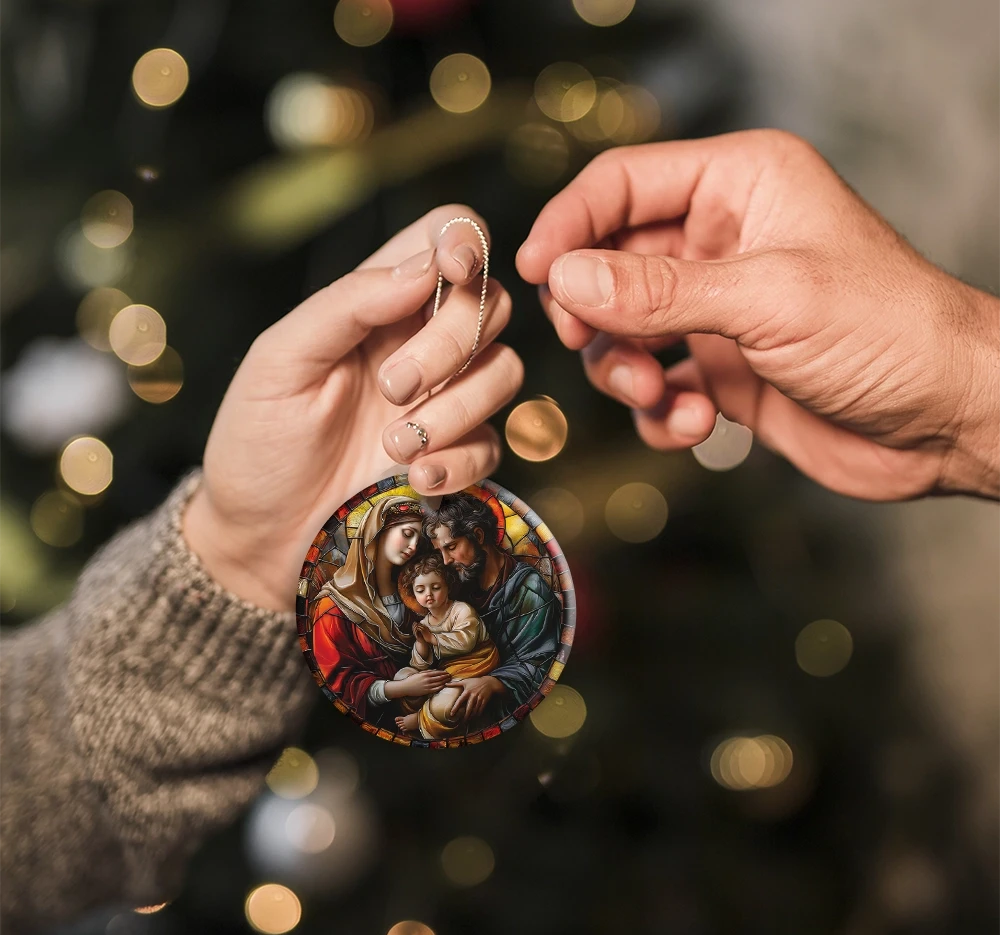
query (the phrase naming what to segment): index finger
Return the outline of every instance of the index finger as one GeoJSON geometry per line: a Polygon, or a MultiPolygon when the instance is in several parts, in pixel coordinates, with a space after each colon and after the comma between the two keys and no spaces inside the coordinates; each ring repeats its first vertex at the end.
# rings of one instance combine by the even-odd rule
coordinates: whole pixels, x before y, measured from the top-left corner
{"type": "Polygon", "coordinates": [[[371,266],[393,266],[429,247],[437,247],[437,266],[446,279],[456,285],[462,285],[468,282],[483,268],[484,260],[482,241],[472,224],[467,222],[455,223],[442,232],[448,222],[458,218],[467,218],[475,223],[482,232],[488,248],[491,244],[489,229],[484,219],[466,204],[447,204],[434,209],[399,232],[361,264],[359,268],[371,266]]]}
{"type": "Polygon", "coordinates": [[[547,280],[550,266],[558,256],[576,249],[595,247],[606,237],[619,230],[679,218],[688,212],[694,194],[710,161],[734,149],[733,134],[708,139],[664,142],[608,150],[594,159],[558,194],[543,208],[518,252],[516,263],[519,274],[530,283],[541,284],[547,280]]]}

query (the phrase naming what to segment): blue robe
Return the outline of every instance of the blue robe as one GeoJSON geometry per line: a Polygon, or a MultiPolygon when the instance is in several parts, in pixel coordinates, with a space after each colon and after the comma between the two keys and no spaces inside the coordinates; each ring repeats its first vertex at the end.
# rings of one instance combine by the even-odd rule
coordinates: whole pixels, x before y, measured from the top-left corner
{"type": "Polygon", "coordinates": [[[529,564],[504,553],[504,562],[497,580],[481,601],[475,603],[487,630],[497,647],[501,664],[489,674],[502,682],[508,691],[498,700],[500,705],[490,704],[487,716],[491,723],[502,719],[527,702],[538,689],[551,665],[559,646],[562,608],[558,598],[540,574],[529,564]]]}

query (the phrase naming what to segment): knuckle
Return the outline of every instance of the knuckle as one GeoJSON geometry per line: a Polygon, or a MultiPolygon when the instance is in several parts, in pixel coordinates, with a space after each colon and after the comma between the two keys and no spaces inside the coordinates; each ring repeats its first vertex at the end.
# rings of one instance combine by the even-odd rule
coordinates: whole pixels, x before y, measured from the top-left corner
{"type": "Polygon", "coordinates": [[[676,280],[673,270],[667,263],[654,257],[638,257],[636,274],[630,277],[632,305],[637,308],[647,323],[659,320],[664,312],[668,310],[673,302],[676,286],[676,280]]]}

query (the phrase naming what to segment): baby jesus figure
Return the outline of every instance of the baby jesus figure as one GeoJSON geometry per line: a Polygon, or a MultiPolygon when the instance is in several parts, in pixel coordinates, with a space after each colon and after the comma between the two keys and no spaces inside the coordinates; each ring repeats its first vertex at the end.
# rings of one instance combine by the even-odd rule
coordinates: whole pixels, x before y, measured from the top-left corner
{"type": "MultiPolygon", "coordinates": [[[[499,664],[499,654],[482,621],[472,605],[450,598],[458,582],[457,573],[436,552],[410,560],[398,578],[398,590],[404,602],[416,612],[425,611],[425,616],[412,627],[415,639],[410,665],[399,670],[394,677],[398,680],[436,665],[451,674],[454,682],[487,674],[499,664]]],[[[425,740],[436,740],[463,733],[467,725],[467,715],[452,713],[452,708],[462,691],[452,683],[424,700],[418,709],[396,718],[397,727],[408,732],[418,732],[425,740]]],[[[404,700],[404,710],[415,704],[404,700]]]]}

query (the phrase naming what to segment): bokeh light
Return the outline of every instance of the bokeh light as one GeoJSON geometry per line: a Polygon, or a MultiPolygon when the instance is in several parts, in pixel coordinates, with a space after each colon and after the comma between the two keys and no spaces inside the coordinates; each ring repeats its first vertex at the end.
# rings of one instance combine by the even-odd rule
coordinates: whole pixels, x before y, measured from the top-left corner
{"type": "Polygon", "coordinates": [[[428,926],[423,923],[416,921],[409,920],[396,923],[389,929],[386,935],[435,935],[434,931],[428,926]]]}
{"type": "Polygon", "coordinates": [[[164,903],[141,907],[135,908],[132,912],[143,915],[155,914],[170,904],[164,901],[164,903]]]}
{"type": "Polygon", "coordinates": [[[844,625],[834,620],[822,619],[810,623],[800,631],[795,642],[796,661],[801,669],[808,674],[818,677],[832,676],[845,668],[853,654],[853,641],[850,633],[844,625]]]}
{"type": "Polygon", "coordinates": [[[561,123],[579,120],[587,114],[594,105],[597,97],[597,86],[592,76],[583,66],[569,62],[557,62],[543,69],[536,79],[534,93],[535,102],[544,115],[561,123]]]}
{"type": "Polygon", "coordinates": [[[442,867],[448,880],[457,886],[470,887],[484,882],[492,873],[495,865],[495,859],[492,849],[484,840],[473,836],[464,836],[453,839],[444,847],[441,857],[442,867]]]}
{"type": "Polygon", "coordinates": [[[87,240],[95,246],[106,249],[117,247],[126,241],[133,231],[133,204],[123,193],[113,190],[106,190],[93,195],[85,204],[81,214],[81,229],[87,240]]]}
{"type": "Polygon", "coordinates": [[[108,339],[112,349],[117,356],[126,363],[136,366],[143,366],[153,362],[162,354],[166,346],[166,324],[158,312],[149,306],[140,304],[133,304],[127,306],[117,313],[110,325],[108,339]]]}
{"type": "Polygon", "coordinates": [[[91,347],[104,352],[110,351],[109,332],[111,323],[119,311],[131,303],[131,299],[121,290],[110,287],[98,287],[93,289],[84,296],[77,309],[76,321],[77,329],[81,336],[91,347]]]}
{"type": "Polygon", "coordinates": [[[95,246],[85,235],[79,225],[75,224],[64,230],[58,240],[56,251],[59,270],[66,280],[75,288],[91,289],[95,287],[114,285],[128,273],[132,263],[132,254],[128,241],[114,248],[95,246]]]}
{"type": "Polygon", "coordinates": [[[276,145],[284,149],[294,150],[318,146],[336,146],[359,142],[369,136],[374,123],[374,108],[368,96],[357,89],[335,84],[325,77],[310,73],[297,73],[283,77],[271,91],[266,104],[266,120],[270,134],[276,145]]]}
{"type": "Polygon", "coordinates": [[[175,397],[183,385],[183,363],[178,352],[167,345],[161,354],[152,363],[141,366],[129,365],[128,370],[128,383],[135,394],[146,402],[157,404],[163,403],[175,397]]]}
{"type": "Polygon", "coordinates": [[[491,76],[485,63],[476,57],[466,53],[456,53],[447,56],[437,63],[430,77],[430,91],[434,100],[443,110],[453,113],[466,113],[474,110],[485,102],[491,90],[491,76]]]}
{"type": "Polygon", "coordinates": [[[591,25],[602,27],[608,27],[618,24],[627,18],[634,8],[635,0],[573,0],[573,6],[580,18],[591,25]]]}
{"type": "Polygon", "coordinates": [[[35,534],[42,542],[55,547],[68,547],[79,541],[83,531],[83,509],[77,500],[63,491],[53,490],[42,494],[33,504],[30,514],[30,525],[35,534]]]}
{"type": "Polygon", "coordinates": [[[288,747],[282,753],[277,762],[266,776],[266,783],[273,793],[282,798],[291,800],[304,798],[314,791],[319,779],[319,770],[315,761],[306,751],[296,747],[288,747]]]}
{"type": "Polygon", "coordinates": [[[662,493],[654,487],[646,483],[635,482],[624,485],[616,490],[608,499],[605,510],[605,517],[608,527],[614,535],[626,542],[639,543],[648,541],[656,537],[664,528],[668,515],[667,503],[662,493]]]}
{"type": "Polygon", "coordinates": [[[158,169],[156,167],[148,165],[141,165],[136,168],[136,174],[139,179],[146,182],[152,182],[157,180],[160,174],[158,169]]]}
{"type": "MultiPolygon", "coordinates": [[[[661,127],[662,115],[658,100],[648,89],[633,85],[622,85],[615,90],[621,101],[621,119],[610,133],[610,141],[617,145],[641,143],[650,140],[661,127]]],[[[616,119],[617,105],[613,109],[606,112],[604,117],[607,126],[616,119]]]]}
{"type": "Polygon", "coordinates": [[[726,738],[715,747],[710,760],[710,771],[716,782],[729,790],[742,791],[774,787],[785,781],[791,772],[795,760],[791,748],[782,738],[774,735],[738,736],[726,738]]]}
{"type": "Polygon", "coordinates": [[[699,463],[712,471],[725,471],[736,467],[744,461],[752,448],[753,434],[750,429],[736,422],[732,422],[719,413],[712,433],[708,439],[692,448],[692,453],[699,463]]]}
{"type": "Polygon", "coordinates": [[[295,893],[287,887],[276,883],[269,883],[256,887],[248,896],[245,903],[245,914],[248,921],[255,930],[266,935],[281,935],[294,929],[301,919],[301,904],[295,893]]]}
{"type": "Polygon", "coordinates": [[[113,475],[113,456],[106,444],[93,436],[84,436],[70,441],[62,451],[59,461],[59,472],[63,481],[71,490],[84,495],[91,496],[99,494],[110,485],[113,475]]]}
{"type": "Polygon", "coordinates": [[[133,69],[132,84],[136,95],[142,104],[154,110],[170,106],[177,102],[186,90],[189,79],[189,72],[187,64],[183,57],[173,49],[159,48],[148,51],[140,57],[133,69]]]}
{"type": "Polygon", "coordinates": [[[587,717],[587,708],[583,697],[571,687],[557,684],[546,698],[530,714],[531,724],[544,736],[554,739],[562,739],[573,735],[581,729],[587,717]]]}
{"type": "Polygon", "coordinates": [[[565,445],[568,435],[568,422],[558,404],[548,396],[519,403],[506,419],[505,434],[508,445],[515,454],[526,460],[535,462],[548,460],[558,455],[565,445]]]}
{"type": "Polygon", "coordinates": [[[525,184],[543,186],[552,184],[562,176],[568,167],[569,149],[565,135],[557,128],[541,122],[529,122],[518,127],[509,135],[505,149],[505,160],[508,171],[517,180],[525,184]]]}
{"type": "Polygon", "coordinates": [[[562,488],[546,488],[535,493],[530,499],[531,505],[563,546],[574,539],[583,531],[585,519],[584,507],[579,498],[570,491],[562,488]]]}
{"type": "Polygon", "coordinates": [[[317,854],[329,847],[334,841],[336,828],[334,820],[329,811],[317,805],[307,803],[297,807],[287,816],[285,829],[289,840],[295,848],[306,854],[317,854]]]}
{"type": "Polygon", "coordinates": [[[334,12],[334,27],[337,34],[344,42],[356,47],[367,47],[377,44],[389,33],[393,22],[393,9],[389,0],[339,0],[334,12]]]}

